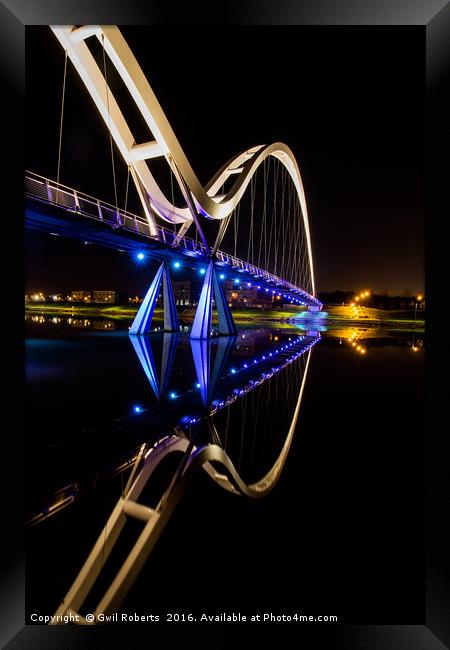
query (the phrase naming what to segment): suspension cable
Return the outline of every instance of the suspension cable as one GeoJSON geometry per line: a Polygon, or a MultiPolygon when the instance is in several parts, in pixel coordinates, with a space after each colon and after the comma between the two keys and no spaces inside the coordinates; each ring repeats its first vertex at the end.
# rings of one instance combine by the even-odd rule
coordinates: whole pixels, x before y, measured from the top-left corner
{"type": "Polygon", "coordinates": [[[126,186],[125,198],[124,211],[125,212],[127,211],[128,193],[129,189],[130,169],[130,167],[132,166],[128,165],[127,179],[126,186]]]}
{"type": "MultiPolygon", "coordinates": [[[[264,238],[265,248],[265,255],[267,255],[266,244],[266,210],[267,188],[267,161],[270,161],[270,158],[265,158],[263,162],[263,190],[264,194],[263,201],[263,220],[262,227],[260,233],[260,237],[258,255],[258,259],[257,266],[261,268],[261,259],[262,243],[264,238]]],[[[267,265],[264,261],[265,265],[265,270],[267,270],[267,265]]]]}
{"type": "Polygon", "coordinates": [[[111,128],[111,121],[109,101],[109,91],[107,77],[106,60],[104,42],[104,34],[102,33],[103,59],[104,72],[107,106],[108,120],[109,132],[110,146],[112,166],[113,178],[115,201],[116,210],[118,213],[118,205],[117,190],[115,169],[114,154],[112,137],[111,128]]]}
{"type": "Polygon", "coordinates": [[[273,166],[273,190],[272,215],[270,229],[268,248],[268,262],[267,270],[272,270],[277,275],[277,251],[276,244],[277,222],[277,199],[278,177],[279,169],[278,164],[278,160],[274,157],[273,166]],[[274,240],[274,259],[271,266],[272,248],[272,238],[275,231],[274,240]],[[273,270],[273,264],[274,263],[275,267],[273,270]]]}
{"type": "Polygon", "coordinates": [[[234,235],[234,256],[237,257],[237,247],[239,228],[240,205],[240,203],[239,202],[236,207],[233,212],[234,212],[234,220],[233,218],[235,228],[234,235]]]}
{"type": "Polygon", "coordinates": [[[270,170],[271,156],[265,159],[264,163],[268,162],[267,163],[267,168],[265,169],[264,188],[264,260],[265,258],[264,265],[265,270],[268,270],[267,256],[268,252],[267,245],[267,195],[268,185],[270,170]]]}
{"type": "MultiPolygon", "coordinates": [[[[171,196],[172,209],[171,212],[171,220],[173,219],[173,215],[175,210],[174,201],[174,189],[173,178],[173,174],[171,166],[169,166],[170,172],[170,176],[171,196]]],[[[176,225],[174,221],[173,223],[173,228],[175,235],[176,233],[176,225]]]]}
{"type": "MultiPolygon", "coordinates": [[[[61,159],[62,137],[63,121],[65,101],[65,92],[66,84],[67,68],[68,52],[66,49],[65,54],[64,70],[63,81],[63,85],[61,105],[60,127],[59,134],[58,161],[57,166],[57,191],[59,191],[60,165],[61,159]]],[[[57,198],[58,201],[58,195],[57,198]]]]}
{"type": "MultiPolygon", "coordinates": [[[[281,193],[281,216],[280,227],[278,232],[277,247],[276,256],[278,256],[278,252],[280,247],[280,238],[283,243],[285,228],[285,202],[286,180],[286,170],[283,164],[281,167],[282,182],[281,193]]],[[[281,263],[280,276],[284,278],[284,266],[285,262],[284,255],[284,251],[282,247],[281,263]]]]}
{"type": "Polygon", "coordinates": [[[254,264],[254,243],[253,231],[254,215],[255,193],[256,177],[258,169],[255,174],[250,181],[250,211],[251,215],[250,224],[250,230],[249,234],[248,243],[247,260],[254,264]],[[251,252],[251,258],[250,255],[250,250],[251,252]]]}

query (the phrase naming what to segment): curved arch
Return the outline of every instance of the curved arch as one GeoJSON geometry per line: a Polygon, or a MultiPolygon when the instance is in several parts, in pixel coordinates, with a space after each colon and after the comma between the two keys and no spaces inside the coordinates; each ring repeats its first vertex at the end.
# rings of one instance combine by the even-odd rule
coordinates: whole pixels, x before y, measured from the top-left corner
{"type": "Polygon", "coordinates": [[[207,219],[222,220],[231,214],[238,204],[257,168],[269,155],[278,158],[285,167],[293,180],[300,203],[307,242],[313,294],[315,295],[315,287],[311,241],[304,189],[298,165],[292,152],[288,146],[279,142],[268,145],[258,145],[242,152],[222,167],[204,189],[197,177],[147,79],[117,26],[55,26],[51,28],[68,54],[92,97],[126,162],[130,167],[150,225],[156,230],[152,211],[168,222],[188,225],[193,219],[201,232],[195,209],[207,219]],[[92,35],[97,36],[127,87],[155,140],[141,145],[137,145],[122,113],[98,66],[84,41],[92,35]],[[162,192],[146,163],[149,158],[164,156],[175,175],[188,207],[176,207],[162,192]],[[243,163],[243,167],[229,192],[223,197],[217,197],[217,191],[230,174],[235,172],[243,163]]]}
{"type": "MultiPolygon", "coordinates": [[[[108,520],[78,575],[57,610],[51,624],[55,624],[58,620],[56,616],[69,612],[78,612],[92,588],[103,566],[103,562],[107,560],[125,524],[128,514],[146,522],[144,529],[94,611],[93,624],[99,613],[111,613],[119,607],[156,543],[179,501],[199,469],[203,467],[215,481],[230,491],[241,493],[254,498],[263,497],[274,487],[281,473],[291,445],[298,417],[311,354],[309,350],[296,406],[287,437],[280,454],[271,469],[258,481],[249,485],[243,482],[232,462],[222,448],[216,444],[212,444],[190,449],[190,441],[181,434],[168,435],[161,439],[145,454],[143,467],[137,470],[137,475],[119,499],[108,520]],[[152,473],[164,457],[174,451],[189,453],[189,459],[163,495],[156,508],[151,509],[137,501],[152,473]],[[218,475],[211,462],[220,463],[230,475],[231,481],[225,475],[218,475]]],[[[88,622],[82,617],[82,622],[88,622]]]]}
{"type": "Polygon", "coordinates": [[[211,466],[209,462],[204,464],[203,467],[212,478],[228,491],[240,493],[253,498],[261,498],[268,494],[275,486],[280,476],[288,455],[295,431],[304,389],[311,353],[309,349],[299,394],[290,427],[281,451],[273,465],[266,474],[257,481],[251,484],[246,484],[240,477],[234,465],[229,457],[221,447],[215,445],[216,449],[214,459],[221,463],[230,473],[231,481],[222,476],[217,477],[217,473],[213,468],[213,474],[210,470],[211,466]]]}
{"type": "MultiPolygon", "coordinates": [[[[229,215],[238,204],[257,169],[269,156],[276,158],[284,165],[293,180],[300,203],[307,244],[313,292],[315,296],[315,286],[311,239],[305,194],[299,168],[293,152],[286,144],[278,142],[268,145],[261,145],[252,153],[252,157],[247,161],[232,187],[220,203],[215,203],[211,211],[213,215],[204,213],[202,204],[194,196],[198,209],[205,217],[215,219],[222,219],[229,215]],[[221,210],[214,206],[220,206],[221,210]]],[[[235,169],[247,152],[243,152],[234,158],[218,171],[205,188],[204,194],[208,196],[209,200],[215,201],[210,195],[221,187],[230,174],[230,170],[235,169]]]]}

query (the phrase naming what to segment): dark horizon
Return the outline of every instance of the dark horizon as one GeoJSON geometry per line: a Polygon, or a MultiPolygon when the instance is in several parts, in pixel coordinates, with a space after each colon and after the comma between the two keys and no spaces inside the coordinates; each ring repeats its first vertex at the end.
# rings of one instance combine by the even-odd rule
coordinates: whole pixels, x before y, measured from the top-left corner
{"type": "MultiPolygon", "coordinates": [[[[138,59],[201,182],[206,183],[224,161],[248,146],[275,141],[287,142],[297,157],[305,188],[311,230],[317,293],[366,289],[382,294],[398,295],[424,293],[424,134],[425,104],[424,33],[419,27],[271,27],[270,47],[263,45],[264,28],[247,27],[216,29],[211,35],[197,28],[202,39],[193,40],[178,27],[123,27],[123,34],[138,59]],[[245,32],[249,63],[242,52],[230,66],[229,48],[230,30],[245,32]],[[163,54],[168,45],[183,54],[178,66],[163,54]],[[193,70],[200,71],[202,83],[193,86],[193,70]]],[[[26,231],[27,290],[61,291],[79,288],[107,288],[130,294],[143,291],[151,279],[142,266],[119,252],[26,231]]],[[[56,180],[64,53],[48,27],[26,27],[27,68],[26,168],[56,180]]],[[[108,134],[86,90],[69,61],[63,129],[60,182],[113,203],[114,199],[108,134]]],[[[116,149],[119,205],[123,205],[127,173],[116,149]]],[[[130,195],[130,210],[139,210],[136,198],[130,195]]]]}

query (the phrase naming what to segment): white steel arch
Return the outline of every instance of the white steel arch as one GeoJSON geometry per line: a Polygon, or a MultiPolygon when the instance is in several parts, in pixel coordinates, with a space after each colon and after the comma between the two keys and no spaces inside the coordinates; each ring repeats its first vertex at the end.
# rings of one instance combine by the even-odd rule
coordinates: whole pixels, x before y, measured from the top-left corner
{"type": "Polygon", "coordinates": [[[307,244],[313,296],[316,292],[314,276],[312,249],[305,194],[299,168],[293,153],[287,145],[279,142],[268,145],[257,145],[241,153],[224,165],[204,188],[192,168],[145,75],[117,26],[77,26],[50,26],[91,95],[125,162],[129,167],[144,209],[153,236],[157,235],[154,213],[166,221],[181,225],[180,234],[184,234],[193,220],[204,242],[208,246],[199,221],[199,214],[210,220],[222,220],[229,216],[237,206],[257,169],[269,155],[276,158],[285,166],[293,181],[300,203],[307,244]],[[84,40],[94,35],[99,39],[130,93],[155,140],[137,144],[132,133],[100,69],[84,40]],[[145,161],[162,156],[166,159],[176,178],[188,207],[176,206],[163,194],[145,161]],[[218,191],[230,175],[236,175],[236,180],[230,190],[224,195],[219,195],[218,191]]]}

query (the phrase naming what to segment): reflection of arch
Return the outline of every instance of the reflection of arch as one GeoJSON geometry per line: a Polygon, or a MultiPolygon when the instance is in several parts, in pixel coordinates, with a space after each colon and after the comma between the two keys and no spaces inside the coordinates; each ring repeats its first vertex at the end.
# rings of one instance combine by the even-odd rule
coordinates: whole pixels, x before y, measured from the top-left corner
{"type": "MultiPolygon", "coordinates": [[[[285,442],[279,455],[272,467],[262,478],[251,484],[246,484],[240,477],[236,469],[226,453],[221,449],[223,455],[219,454],[219,461],[229,473],[229,476],[218,474],[209,470],[209,467],[204,466],[204,468],[212,478],[228,491],[240,493],[253,498],[257,498],[265,496],[275,485],[280,475],[286,460],[294,434],[297,422],[310,359],[311,352],[308,348],[308,354],[301,384],[298,398],[289,430],[287,434],[285,442]]],[[[219,439],[218,433],[214,431],[214,438],[219,439]]],[[[209,426],[214,427],[211,421],[209,426]]]]}
{"type": "Polygon", "coordinates": [[[194,220],[205,245],[208,246],[198,219],[199,213],[208,219],[222,220],[231,214],[238,204],[257,169],[268,156],[276,157],[285,167],[293,180],[300,203],[306,238],[313,295],[315,288],[311,243],[305,195],[298,165],[290,148],[282,143],[255,146],[241,153],[224,165],[204,188],[193,170],[148,81],[117,26],[55,26],[51,28],[70,58],[96,105],[104,121],[130,170],[147,217],[152,235],[157,236],[154,212],[168,222],[183,224],[184,233],[194,220]],[[155,139],[146,143],[136,144],[134,137],[100,69],[84,40],[94,35],[99,39],[126,86],[155,139]],[[145,161],[164,156],[175,176],[187,204],[186,208],[177,207],[163,194],[145,161]],[[236,175],[236,180],[227,194],[223,196],[218,194],[222,185],[232,175],[236,175]]]}
{"type": "Polygon", "coordinates": [[[179,335],[178,332],[163,333],[163,347],[160,380],[159,382],[154,357],[151,346],[150,337],[143,335],[131,335],[130,339],[152,388],[155,395],[158,400],[165,395],[172,370],[179,335]]]}
{"type": "MultiPolygon", "coordinates": [[[[245,484],[229,457],[217,443],[195,447],[195,439],[189,440],[182,431],[163,437],[148,450],[143,444],[132,474],[124,491],[117,503],[82,569],[55,614],[78,613],[100,573],[129,517],[144,521],[144,527],[131,551],[96,608],[93,615],[110,614],[117,611],[152,550],[181,497],[198,470],[202,468],[221,486],[231,492],[257,498],[265,496],[275,485],[281,473],[289,451],[298,418],[311,352],[308,347],[308,355],[294,413],[288,433],[282,449],[272,468],[259,480],[249,485],[245,484]],[[183,458],[168,488],[164,493],[154,509],[137,502],[149,479],[162,460],[174,451],[184,453],[183,458]],[[211,463],[222,466],[226,474],[219,473],[211,463]]],[[[80,623],[89,623],[80,615],[80,623]]],[[[214,439],[218,438],[213,429],[214,439]]]]}

